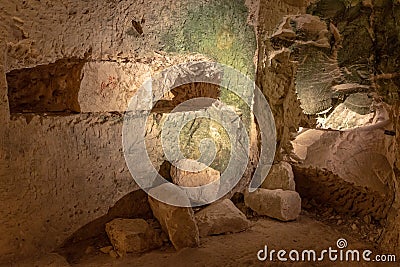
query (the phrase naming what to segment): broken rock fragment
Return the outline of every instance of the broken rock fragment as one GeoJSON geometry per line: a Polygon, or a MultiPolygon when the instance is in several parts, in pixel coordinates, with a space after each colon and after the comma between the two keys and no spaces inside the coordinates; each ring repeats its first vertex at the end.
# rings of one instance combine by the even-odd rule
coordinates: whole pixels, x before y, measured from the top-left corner
{"type": "Polygon", "coordinates": [[[100,248],[100,251],[105,254],[109,254],[112,249],[113,251],[113,246],[108,246],[100,248]]]}
{"type": "Polygon", "coordinates": [[[222,234],[230,232],[234,233],[243,231],[247,229],[250,225],[250,223],[247,219],[245,215],[235,206],[231,200],[225,198],[225,200],[214,203],[207,207],[196,213],[195,217],[199,230],[200,237],[205,237],[203,236],[222,234]]]}
{"type": "Polygon", "coordinates": [[[171,166],[170,174],[174,183],[180,186],[189,187],[208,186],[197,190],[194,192],[187,192],[189,198],[197,202],[209,202],[208,200],[216,199],[219,190],[220,182],[220,172],[209,167],[202,163],[193,160],[185,159],[179,161],[171,166]],[[195,170],[201,170],[199,171],[193,171],[195,170]]]}
{"type": "Polygon", "coordinates": [[[264,181],[261,186],[261,188],[273,190],[276,189],[295,191],[295,184],[293,171],[291,165],[288,163],[283,161],[279,163],[272,165],[272,166],[268,174],[268,175],[264,181]]]}
{"type": "Polygon", "coordinates": [[[127,253],[138,253],[148,251],[161,246],[162,245],[162,241],[156,232],[149,225],[145,220],[141,219],[114,219],[114,220],[106,224],[106,231],[112,245],[119,255],[123,255],[127,253]]]}
{"type": "Polygon", "coordinates": [[[170,183],[166,183],[154,188],[149,191],[149,203],[155,217],[160,223],[163,230],[167,233],[170,240],[174,247],[178,250],[188,247],[197,247],[199,244],[199,231],[194,218],[193,208],[189,207],[190,201],[184,192],[176,186],[170,183]],[[164,199],[171,200],[172,203],[181,202],[185,207],[180,207],[167,204],[159,201],[151,196],[164,199]]]}
{"type": "Polygon", "coordinates": [[[300,215],[301,209],[301,199],[298,193],[294,191],[286,191],[278,189],[276,190],[272,190],[260,188],[253,192],[245,194],[245,204],[259,215],[263,215],[283,221],[288,221],[295,220],[300,215]]]}

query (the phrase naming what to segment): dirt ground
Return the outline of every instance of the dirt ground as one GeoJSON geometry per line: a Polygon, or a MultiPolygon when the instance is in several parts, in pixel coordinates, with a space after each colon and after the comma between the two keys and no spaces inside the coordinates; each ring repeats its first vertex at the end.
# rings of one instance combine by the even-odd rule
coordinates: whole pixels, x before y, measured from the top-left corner
{"type": "Polygon", "coordinates": [[[300,218],[293,222],[284,223],[268,218],[256,218],[252,220],[252,227],[243,233],[214,236],[201,239],[201,246],[197,248],[190,248],[175,252],[172,246],[168,246],[140,255],[129,254],[121,258],[116,259],[100,252],[98,248],[94,248],[76,263],[72,265],[77,267],[140,266],[243,266],[360,266],[399,266],[395,263],[379,264],[375,262],[368,263],[364,262],[332,262],[328,261],[318,262],[289,262],[283,263],[278,261],[275,253],[275,262],[266,261],[262,262],[257,259],[257,252],[267,245],[269,251],[283,249],[288,252],[293,249],[300,251],[307,249],[311,249],[319,252],[330,247],[337,249],[337,240],[343,238],[347,240],[348,245],[346,249],[359,249],[361,254],[363,250],[368,249],[373,252],[371,258],[380,253],[373,245],[356,237],[341,233],[331,226],[315,220],[304,211],[300,218]]]}

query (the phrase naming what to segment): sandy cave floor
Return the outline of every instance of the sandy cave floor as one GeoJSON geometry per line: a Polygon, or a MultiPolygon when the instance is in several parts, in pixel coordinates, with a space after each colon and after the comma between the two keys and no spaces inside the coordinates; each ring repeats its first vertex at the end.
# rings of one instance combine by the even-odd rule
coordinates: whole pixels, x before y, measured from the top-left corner
{"type": "Polygon", "coordinates": [[[246,231],[239,233],[207,237],[201,239],[201,244],[199,248],[190,248],[175,252],[172,246],[168,246],[140,255],[129,254],[122,258],[115,259],[106,254],[101,253],[97,247],[88,253],[72,266],[82,267],[91,266],[183,266],[306,266],[399,266],[394,263],[384,264],[359,262],[321,262],[317,263],[303,262],[298,263],[260,262],[257,258],[257,252],[266,245],[271,249],[284,249],[288,251],[295,249],[300,251],[304,249],[313,249],[318,252],[329,247],[336,248],[336,243],[339,238],[345,238],[348,243],[348,249],[368,249],[379,255],[379,250],[369,243],[358,238],[354,235],[343,234],[333,227],[313,219],[311,214],[305,212],[294,222],[283,223],[269,218],[257,218],[252,221],[252,227],[246,231]]]}

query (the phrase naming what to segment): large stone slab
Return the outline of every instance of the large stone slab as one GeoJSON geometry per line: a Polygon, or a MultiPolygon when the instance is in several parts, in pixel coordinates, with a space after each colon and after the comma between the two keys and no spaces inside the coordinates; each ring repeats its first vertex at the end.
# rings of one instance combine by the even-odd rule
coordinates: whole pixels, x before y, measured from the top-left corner
{"type": "MultiPolygon", "coordinates": [[[[195,55],[184,58],[176,56],[167,59],[161,55],[157,55],[152,58],[150,62],[135,62],[131,61],[127,62],[100,61],[92,62],[85,62],[80,72],[81,79],[77,89],[79,89],[78,100],[81,112],[97,112],[112,111],[125,112],[131,99],[143,85],[148,78],[153,77],[162,69],[191,60],[208,61],[207,56],[195,55]]],[[[159,88],[153,83],[153,93],[146,91],[141,95],[139,105],[130,108],[136,108],[139,110],[147,110],[151,109],[154,103],[152,98],[154,93],[159,96],[163,95],[163,98],[167,103],[173,99],[176,105],[176,101],[183,102],[182,98],[193,96],[194,97],[205,96],[205,92],[200,90],[194,86],[188,85],[184,88],[184,92],[177,92],[173,90],[169,93],[164,94],[163,88],[159,88]]],[[[169,73],[169,81],[174,82],[180,75],[176,73],[169,73]]],[[[218,94],[208,96],[216,98],[218,94]]]]}
{"type": "Polygon", "coordinates": [[[155,248],[162,246],[163,243],[158,234],[150,226],[145,220],[141,219],[123,219],[119,218],[107,223],[105,228],[108,236],[112,245],[119,255],[123,255],[127,253],[138,253],[148,251],[155,248]]]}
{"type": "Polygon", "coordinates": [[[82,78],[79,90],[79,104],[82,112],[122,111],[125,111],[131,98],[146,79],[150,77],[151,73],[151,66],[138,62],[119,63],[115,62],[87,62],[82,69],[82,78]]]}
{"type": "Polygon", "coordinates": [[[173,182],[178,185],[188,187],[195,187],[204,186],[210,184],[207,188],[202,189],[197,192],[187,192],[189,198],[195,201],[200,202],[207,202],[207,199],[217,198],[216,197],[219,190],[220,182],[220,172],[209,167],[201,163],[191,160],[185,159],[179,161],[171,166],[171,170],[170,174],[173,182]],[[201,169],[201,171],[190,171],[196,169],[201,169]]]}
{"type": "Polygon", "coordinates": [[[282,161],[280,163],[272,165],[271,169],[263,183],[262,182],[261,188],[275,190],[273,189],[278,189],[295,191],[295,185],[294,176],[292,168],[290,164],[282,161]]]}
{"type": "Polygon", "coordinates": [[[254,192],[245,194],[245,204],[260,215],[271,217],[283,221],[289,221],[294,220],[300,215],[301,209],[301,199],[298,193],[294,191],[286,191],[278,189],[274,190],[264,189],[260,188],[254,192]]]}
{"type": "Polygon", "coordinates": [[[163,196],[167,200],[173,199],[181,202],[186,205],[190,203],[185,193],[174,185],[169,183],[167,183],[150,190],[149,202],[154,215],[160,223],[163,230],[167,233],[172,244],[178,250],[188,247],[197,247],[199,244],[199,231],[194,218],[194,214],[192,208],[188,207],[180,207],[174,206],[161,202],[150,196],[151,195],[159,197],[163,196]]]}
{"type": "Polygon", "coordinates": [[[250,222],[242,212],[235,206],[231,200],[225,198],[225,200],[214,203],[198,212],[195,215],[196,220],[199,230],[200,237],[205,237],[203,236],[222,234],[230,232],[234,233],[244,231],[250,226],[250,222]]]}

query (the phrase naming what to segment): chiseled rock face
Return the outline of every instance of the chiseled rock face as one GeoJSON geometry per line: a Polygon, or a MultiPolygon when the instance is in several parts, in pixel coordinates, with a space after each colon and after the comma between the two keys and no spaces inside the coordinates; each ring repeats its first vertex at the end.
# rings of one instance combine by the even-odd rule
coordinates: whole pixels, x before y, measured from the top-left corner
{"type": "Polygon", "coordinates": [[[300,61],[296,74],[296,91],[298,95],[302,109],[307,114],[314,114],[322,112],[331,107],[332,102],[332,98],[331,84],[335,77],[339,75],[339,67],[331,51],[335,51],[335,46],[331,47],[330,40],[338,41],[330,36],[335,36],[332,28],[329,32],[325,22],[318,17],[306,14],[291,16],[285,16],[281,24],[273,35],[271,39],[273,43],[279,43],[286,40],[290,40],[289,43],[299,52],[296,60],[300,61]]]}
{"type": "MultiPolygon", "coordinates": [[[[175,64],[191,61],[212,59],[227,63],[249,75],[255,73],[253,59],[257,46],[254,27],[248,23],[255,24],[258,16],[258,1],[177,1],[173,0],[161,1],[108,1],[88,0],[84,1],[1,1],[0,21],[0,51],[4,52],[0,58],[0,147],[0,177],[0,209],[8,216],[1,216],[7,223],[0,223],[0,262],[28,257],[56,249],[78,229],[104,215],[121,197],[138,188],[131,177],[122,154],[121,129],[122,119],[119,113],[125,111],[127,102],[135,93],[137,89],[149,76],[175,64]],[[71,90],[79,93],[74,102],[80,105],[81,114],[24,115],[10,121],[9,91],[6,74],[14,70],[20,72],[59,61],[74,61],[85,62],[84,69],[75,76],[76,80],[57,79],[57,83],[47,83],[48,87],[58,89],[65,84],[72,84],[71,90]]],[[[62,101],[72,101],[58,91],[53,94],[36,94],[41,88],[32,84],[44,84],[29,81],[30,94],[38,99],[49,97],[62,101]]],[[[156,145],[150,145],[150,158],[154,160],[156,169],[159,161],[164,161],[156,145]]],[[[52,81],[52,69],[46,67],[46,72],[39,73],[38,80],[52,81]]],[[[150,124],[147,136],[154,131],[150,124]]],[[[252,90],[244,92],[249,98],[252,90]]],[[[151,114],[158,119],[160,113],[151,114]]],[[[19,93],[25,86],[16,89],[19,93]]]]}
{"type": "Polygon", "coordinates": [[[162,246],[163,242],[155,231],[150,226],[145,220],[141,219],[114,219],[114,220],[106,224],[106,231],[112,245],[119,255],[123,255],[127,253],[138,253],[148,251],[155,248],[162,246]]]}
{"type": "Polygon", "coordinates": [[[243,231],[247,229],[250,225],[250,221],[248,221],[245,215],[235,206],[231,200],[225,198],[225,200],[214,203],[198,212],[195,215],[196,220],[199,230],[200,237],[211,235],[221,234],[230,232],[234,233],[243,231]]]}
{"type": "Polygon", "coordinates": [[[220,172],[209,167],[199,162],[193,160],[185,159],[177,162],[175,165],[171,166],[171,175],[173,182],[179,185],[186,186],[192,186],[190,187],[201,186],[210,183],[219,179],[220,177],[220,172]],[[202,168],[203,170],[196,172],[189,171],[194,168],[202,168]]]}
{"type": "Polygon", "coordinates": [[[189,200],[184,192],[172,184],[168,183],[169,184],[164,184],[150,190],[149,200],[150,206],[156,219],[160,222],[162,229],[167,233],[172,244],[178,250],[188,247],[196,247],[200,244],[199,237],[199,231],[194,218],[194,214],[192,208],[188,207],[179,207],[166,204],[150,196],[150,195],[157,196],[165,195],[169,198],[177,199],[184,202],[184,204],[188,204],[189,200]]]}
{"type": "Polygon", "coordinates": [[[174,183],[180,186],[191,187],[195,187],[202,186],[210,184],[207,188],[205,188],[198,193],[192,192],[188,192],[188,197],[193,200],[199,202],[205,202],[209,199],[216,197],[219,190],[220,182],[219,183],[220,176],[220,172],[209,167],[201,163],[191,160],[185,159],[179,161],[174,165],[171,166],[171,172],[170,170],[171,177],[174,183]],[[197,169],[202,169],[201,171],[195,172],[189,171],[193,169],[194,166],[197,169]]]}
{"type": "Polygon", "coordinates": [[[284,191],[279,189],[275,190],[270,190],[261,188],[252,193],[245,193],[245,204],[260,215],[262,215],[277,219],[283,221],[288,221],[295,220],[300,215],[301,209],[301,199],[298,193],[294,191],[284,191]]]}
{"type": "Polygon", "coordinates": [[[290,164],[282,161],[280,163],[272,165],[272,166],[268,175],[264,181],[261,186],[261,188],[273,190],[276,189],[295,191],[295,185],[294,176],[292,168],[290,164]]]}

